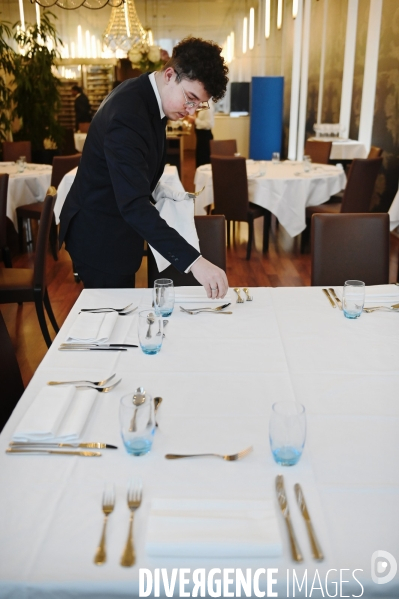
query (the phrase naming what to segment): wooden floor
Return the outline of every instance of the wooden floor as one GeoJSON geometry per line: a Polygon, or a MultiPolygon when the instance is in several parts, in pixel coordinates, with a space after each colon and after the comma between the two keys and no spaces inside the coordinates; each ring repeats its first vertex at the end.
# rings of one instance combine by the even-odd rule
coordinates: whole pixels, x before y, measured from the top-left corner
{"type": "MultiPolygon", "coordinates": [[[[262,233],[262,219],[257,219],[255,234],[255,247],[249,262],[245,260],[247,233],[247,226],[244,222],[236,227],[236,239],[227,250],[227,274],[230,286],[274,286],[310,286],[310,254],[300,254],[299,238],[292,239],[280,225],[277,229],[273,222],[268,253],[263,255],[261,251],[262,233]]],[[[42,336],[33,304],[26,303],[21,306],[14,304],[2,305],[1,310],[13,343],[25,386],[29,382],[47,349],[42,336]]],[[[49,252],[47,262],[48,284],[49,295],[57,322],[61,326],[84,286],[80,283],[76,283],[73,276],[71,262],[68,254],[63,248],[59,254],[59,259],[56,263],[49,252]]],[[[187,151],[185,157],[185,161],[182,176],[183,185],[188,192],[194,190],[193,180],[195,169],[193,152],[187,151]]],[[[397,274],[399,246],[399,239],[391,235],[390,281],[395,283],[397,274]]],[[[13,261],[13,267],[27,268],[33,266],[33,253],[15,254],[13,261]]],[[[136,287],[147,287],[146,276],[146,258],[136,276],[136,287]]],[[[55,335],[49,323],[49,330],[53,339],[55,335]]]]}

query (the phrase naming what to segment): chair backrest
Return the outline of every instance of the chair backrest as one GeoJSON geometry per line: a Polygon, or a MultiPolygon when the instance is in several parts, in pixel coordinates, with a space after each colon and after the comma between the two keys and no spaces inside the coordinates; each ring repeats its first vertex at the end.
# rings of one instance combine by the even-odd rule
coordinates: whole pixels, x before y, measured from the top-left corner
{"type": "Polygon", "coordinates": [[[70,127],[64,129],[64,137],[60,148],[60,155],[64,156],[76,154],[74,135],[74,129],[70,127]]]}
{"type": "Polygon", "coordinates": [[[347,184],[343,194],[341,209],[341,213],[364,213],[369,211],[374,188],[378,173],[382,163],[383,158],[375,158],[373,159],[354,159],[349,168],[347,184]]]}
{"type": "Polygon", "coordinates": [[[6,141],[2,143],[3,153],[3,161],[15,161],[21,156],[25,156],[28,163],[32,162],[31,141],[22,141],[14,142],[6,141]]]}
{"type": "Polygon", "coordinates": [[[377,158],[382,156],[383,149],[375,146],[371,146],[368,154],[367,158],[377,158]]]}
{"type": "MultiPolygon", "coordinates": [[[[195,222],[202,256],[220,268],[226,271],[226,253],[225,230],[225,218],[221,215],[213,216],[195,216],[195,222]]],[[[178,271],[172,266],[159,273],[154,257],[149,248],[147,261],[148,267],[148,287],[153,287],[154,281],[159,278],[171,278],[174,282],[174,286],[189,286],[200,285],[191,273],[183,274],[178,271]]]]}
{"type": "Polygon", "coordinates": [[[211,156],[213,188],[214,200],[214,214],[225,214],[226,220],[241,221],[247,221],[249,204],[248,197],[248,183],[246,167],[246,161],[244,157],[239,157],[211,156]]]}
{"type": "Polygon", "coordinates": [[[3,248],[7,246],[7,226],[6,221],[7,199],[8,187],[9,175],[5,173],[0,174],[0,248],[3,248]]]}
{"type": "Polygon", "coordinates": [[[56,156],[53,158],[52,167],[51,185],[57,189],[64,175],[76,167],[79,166],[81,155],[80,153],[67,156],[56,156]]]}
{"type": "Polygon", "coordinates": [[[78,123],[78,127],[80,132],[83,133],[87,133],[89,129],[90,125],[90,122],[80,122],[82,123],[78,123]]]}
{"type": "Polygon", "coordinates": [[[326,286],[343,285],[346,280],[354,279],[364,281],[366,285],[374,285],[389,283],[389,215],[385,213],[361,214],[313,214],[311,225],[311,286],[326,286]]]}
{"type": "Polygon", "coordinates": [[[47,192],[43,205],[38,232],[37,240],[34,263],[34,288],[42,291],[42,295],[43,297],[46,287],[46,257],[49,240],[49,236],[53,213],[54,205],[57,197],[57,193],[55,187],[50,187],[47,192]]]}
{"type": "Polygon", "coordinates": [[[331,152],[332,142],[311,140],[306,140],[304,154],[309,155],[314,163],[324,164],[328,164],[331,152]]]}
{"type": "Polygon", "coordinates": [[[17,403],[24,391],[23,383],[19,367],[11,340],[2,315],[0,312],[0,374],[2,389],[0,405],[0,431],[2,430],[10,416],[17,403]]]}
{"type": "Polygon", "coordinates": [[[237,143],[235,139],[228,140],[210,140],[210,155],[227,156],[234,156],[235,153],[237,153],[237,143]]]}

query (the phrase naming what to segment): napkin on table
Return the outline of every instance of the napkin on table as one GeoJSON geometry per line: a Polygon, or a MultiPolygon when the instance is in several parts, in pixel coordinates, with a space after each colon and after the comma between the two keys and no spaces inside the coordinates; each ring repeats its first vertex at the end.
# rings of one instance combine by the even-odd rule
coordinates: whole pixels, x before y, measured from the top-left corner
{"type": "Polygon", "coordinates": [[[180,291],[176,288],[175,291],[175,303],[217,303],[217,304],[224,303],[232,302],[232,298],[229,290],[223,299],[216,299],[208,298],[206,292],[204,288],[200,286],[192,286],[180,291]]]}
{"type": "Polygon", "coordinates": [[[69,333],[66,342],[90,343],[91,342],[104,343],[108,341],[111,335],[118,317],[118,313],[116,312],[101,313],[81,312],[77,317],[69,333]]]}
{"type": "MultiPolygon", "coordinates": [[[[383,285],[365,286],[365,304],[374,305],[384,303],[388,304],[392,304],[399,303],[399,286],[392,284],[387,284],[383,285]]],[[[342,298],[343,292],[343,288],[337,294],[342,298]]]]}
{"type": "Polygon", "coordinates": [[[87,421],[97,393],[95,389],[78,390],[73,386],[56,387],[52,386],[45,386],[38,394],[24,415],[13,435],[13,441],[26,442],[73,442],[78,441],[87,421]]]}
{"type": "Polygon", "coordinates": [[[178,557],[267,557],[282,555],[282,545],[274,507],[272,500],[208,500],[186,499],[154,499],[151,503],[146,542],[146,551],[149,556],[178,557]]]}

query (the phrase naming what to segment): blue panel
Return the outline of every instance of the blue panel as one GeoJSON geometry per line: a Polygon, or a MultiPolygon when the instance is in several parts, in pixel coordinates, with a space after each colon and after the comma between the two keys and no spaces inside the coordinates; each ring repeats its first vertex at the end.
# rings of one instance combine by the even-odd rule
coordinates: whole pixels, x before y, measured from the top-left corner
{"type": "Polygon", "coordinates": [[[283,103],[284,81],[284,77],[253,77],[251,89],[250,132],[250,158],[257,160],[270,160],[273,152],[281,152],[283,123],[283,103]]]}

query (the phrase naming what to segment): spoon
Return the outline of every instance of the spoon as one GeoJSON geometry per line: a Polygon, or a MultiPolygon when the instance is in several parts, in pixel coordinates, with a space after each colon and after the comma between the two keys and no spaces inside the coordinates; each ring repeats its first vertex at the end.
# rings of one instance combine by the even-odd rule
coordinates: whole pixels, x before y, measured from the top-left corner
{"type": "Polygon", "coordinates": [[[147,339],[152,337],[151,332],[151,327],[152,325],[155,321],[155,317],[153,313],[149,313],[147,317],[147,322],[149,325],[146,336],[147,339]]]}
{"type": "Polygon", "coordinates": [[[137,408],[145,402],[145,391],[143,387],[138,387],[135,394],[133,396],[133,404],[136,406],[133,417],[130,424],[129,431],[130,432],[135,432],[136,430],[136,422],[137,408]]]}
{"type": "MultiPolygon", "coordinates": [[[[156,418],[156,414],[160,404],[162,403],[163,399],[162,397],[154,397],[154,403],[155,407],[154,410],[155,420],[156,418]]],[[[156,421],[156,426],[158,426],[158,424],[156,421]]]]}

